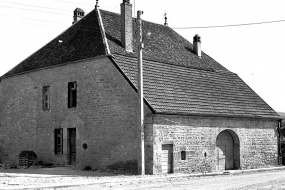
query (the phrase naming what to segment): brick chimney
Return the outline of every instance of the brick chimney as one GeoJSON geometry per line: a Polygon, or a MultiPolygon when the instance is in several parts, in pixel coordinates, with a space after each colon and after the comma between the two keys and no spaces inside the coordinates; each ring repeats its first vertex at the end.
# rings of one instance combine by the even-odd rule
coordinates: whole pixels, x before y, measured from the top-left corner
{"type": "Polygon", "coordinates": [[[80,20],[84,17],[85,13],[82,9],[78,8],[77,7],[74,11],[74,17],[73,15],[74,19],[74,20],[72,24],[74,24],[80,20]]]}
{"type": "Polygon", "coordinates": [[[133,43],[132,45],[133,38],[132,19],[132,5],[130,4],[130,0],[123,0],[123,2],[121,5],[121,42],[126,51],[133,51],[133,43]]]}
{"type": "Polygon", "coordinates": [[[193,49],[196,55],[199,55],[197,56],[201,57],[201,38],[197,33],[193,38],[193,49]]]}

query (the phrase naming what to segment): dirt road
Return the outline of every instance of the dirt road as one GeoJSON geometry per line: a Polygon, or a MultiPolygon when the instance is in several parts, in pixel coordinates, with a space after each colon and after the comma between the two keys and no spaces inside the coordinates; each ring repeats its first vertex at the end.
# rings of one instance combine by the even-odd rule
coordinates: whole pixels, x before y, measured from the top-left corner
{"type": "Polygon", "coordinates": [[[274,189],[278,190],[283,189],[285,190],[285,171],[275,171],[271,172],[253,173],[249,174],[235,175],[220,176],[208,177],[169,178],[165,177],[164,179],[138,182],[123,183],[115,184],[110,183],[108,184],[97,186],[99,185],[84,186],[73,188],[64,188],[69,190],[82,189],[96,189],[105,190],[109,189],[124,190],[148,190],[152,189],[159,190],[199,190],[203,189],[208,190],[213,190],[217,189],[221,190],[236,189],[242,190],[255,189],[274,189]]]}
{"type": "MultiPolygon", "coordinates": [[[[180,176],[176,174],[161,176],[147,176],[143,177],[139,176],[132,176],[120,175],[106,176],[107,174],[91,172],[87,173],[74,171],[72,175],[70,170],[56,170],[58,171],[52,170],[42,170],[42,173],[32,174],[29,172],[18,174],[20,173],[6,173],[0,172],[1,175],[0,180],[0,189],[44,189],[85,190],[97,189],[104,190],[116,189],[117,190],[149,190],[153,189],[158,190],[184,190],[217,189],[221,190],[230,189],[240,189],[244,190],[251,189],[285,189],[285,170],[276,170],[272,171],[251,173],[236,175],[222,175],[205,177],[205,176],[198,177],[180,176]],[[60,185],[72,185],[78,185],[73,187],[57,187],[60,185]],[[53,171],[57,174],[50,175],[53,171]],[[65,172],[71,175],[65,175],[64,174],[65,172]],[[54,187],[47,188],[47,186],[52,186],[54,187]]],[[[36,170],[37,172],[41,170],[36,170]]]]}

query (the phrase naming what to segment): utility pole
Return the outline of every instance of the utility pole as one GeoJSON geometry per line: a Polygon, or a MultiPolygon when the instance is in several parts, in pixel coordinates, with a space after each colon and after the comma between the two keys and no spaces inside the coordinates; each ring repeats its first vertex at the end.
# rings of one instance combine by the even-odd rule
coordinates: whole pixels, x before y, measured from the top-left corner
{"type": "Polygon", "coordinates": [[[145,175],[145,158],[144,139],[144,114],[143,87],[143,71],[142,52],[143,47],[142,36],[142,26],[141,15],[144,13],[138,9],[137,14],[137,48],[138,56],[137,54],[138,64],[138,85],[139,105],[139,115],[140,121],[139,128],[140,148],[140,157],[141,158],[137,159],[141,161],[138,164],[139,170],[141,175],[145,175]]]}

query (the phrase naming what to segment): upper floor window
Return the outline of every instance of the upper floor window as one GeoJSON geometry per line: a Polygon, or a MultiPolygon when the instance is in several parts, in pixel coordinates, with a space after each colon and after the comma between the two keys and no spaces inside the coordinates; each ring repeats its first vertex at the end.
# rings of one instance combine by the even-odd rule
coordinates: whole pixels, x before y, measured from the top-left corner
{"type": "Polygon", "coordinates": [[[68,85],[68,108],[73,108],[77,107],[77,83],[75,82],[69,82],[68,85]]]}
{"type": "Polygon", "coordinates": [[[44,86],[42,90],[42,109],[45,110],[49,110],[50,108],[50,86],[44,86]]]}

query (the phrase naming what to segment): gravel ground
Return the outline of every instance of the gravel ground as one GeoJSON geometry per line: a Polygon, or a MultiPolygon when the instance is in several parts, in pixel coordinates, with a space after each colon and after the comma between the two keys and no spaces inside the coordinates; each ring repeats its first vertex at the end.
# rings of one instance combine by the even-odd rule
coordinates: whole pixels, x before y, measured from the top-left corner
{"type": "Polygon", "coordinates": [[[4,170],[0,170],[0,189],[18,189],[22,188],[33,189],[50,189],[67,189],[72,190],[81,189],[79,190],[88,189],[86,190],[97,189],[104,190],[111,189],[126,190],[149,189],[163,190],[184,189],[193,189],[197,190],[202,189],[280,189],[285,189],[285,170],[281,170],[252,173],[237,175],[212,176],[194,177],[189,177],[189,175],[174,174],[163,176],[165,175],[147,175],[143,177],[138,175],[126,175],[109,173],[96,171],[91,172],[71,170],[70,168],[52,168],[50,169],[24,169],[4,170]],[[64,185],[70,185],[73,184],[79,184],[79,186],[69,187],[64,187],[64,185]],[[49,186],[54,186],[63,185],[63,187],[57,187],[43,188],[49,186]]]}
{"type": "MultiPolygon", "coordinates": [[[[95,171],[78,171],[67,168],[61,167],[63,168],[50,168],[28,169],[0,169],[0,189],[27,187],[33,188],[34,187],[38,187],[58,185],[83,184],[106,183],[111,182],[115,184],[119,181],[127,181],[126,183],[133,181],[137,181],[142,179],[150,180],[154,180],[160,176],[151,175],[147,175],[143,177],[139,175],[135,175],[117,174],[105,172],[95,171]]],[[[182,174],[173,174],[169,176],[176,176],[182,174]]]]}
{"type": "Polygon", "coordinates": [[[251,173],[247,174],[235,175],[222,176],[206,177],[192,177],[174,178],[170,178],[166,176],[166,178],[157,180],[153,180],[134,182],[113,184],[111,183],[99,185],[87,185],[79,187],[59,188],[66,190],[76,190],[80,189],[89,190],[108,190],[112,189],[121,190],[152,190],[150,189],[159,190],[222,190],[281,190],[285,190],[285,171],[272,171],[274,172],[251,173]]]}

